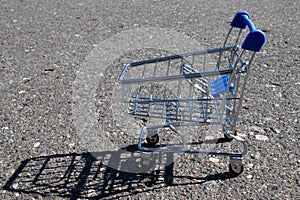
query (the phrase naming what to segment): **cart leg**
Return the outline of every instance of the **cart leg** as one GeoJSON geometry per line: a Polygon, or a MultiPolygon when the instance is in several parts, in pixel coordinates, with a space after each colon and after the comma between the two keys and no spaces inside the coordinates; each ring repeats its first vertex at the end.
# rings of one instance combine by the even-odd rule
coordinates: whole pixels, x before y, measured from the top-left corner
{"type": "Polygon", "coordinates": [[[243,157],[230,157],[229,172],[234,175],[236,176],[241,174],[244,170],[243,161],[243,157]]]}
{"type": "MultiPolygon", "coordinates": [[[[224,138],[229,142],[233,140],[234,138],[231,136],[226,132],[224,132],[224,138]]],[[[235,130],[232,135],[236,136],[237,135],[237,131],[235,130]]]]}

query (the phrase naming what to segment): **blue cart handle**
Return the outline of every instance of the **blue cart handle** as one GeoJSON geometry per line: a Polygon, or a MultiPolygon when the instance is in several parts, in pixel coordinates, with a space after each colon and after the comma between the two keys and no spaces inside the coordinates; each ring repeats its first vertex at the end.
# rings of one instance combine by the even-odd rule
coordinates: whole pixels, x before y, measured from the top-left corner
{"type": "Polygon", "coordinates": [[[250,18],[250,16],[247,12],[243,11],[241,11],[237,13],[231,23],[231,26],[236,28],[245,29],[247,25],[248,26],[250,31],[243,43],[242,46],[243,49],[256,52],[259,52],[263,46],[266,41],[266,39],[265,34],[261,31],[255,28],[255,27],[250,18]]]}

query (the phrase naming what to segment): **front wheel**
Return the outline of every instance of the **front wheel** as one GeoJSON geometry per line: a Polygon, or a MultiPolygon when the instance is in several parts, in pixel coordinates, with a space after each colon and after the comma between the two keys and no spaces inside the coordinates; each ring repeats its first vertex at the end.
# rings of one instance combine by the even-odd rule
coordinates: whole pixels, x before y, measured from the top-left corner
{"type": "Polygon", "coordinates": [[[229,170],[230,174],[235,175],[233,176],[237,176],[241,174],[242,172],[243,174],[244,168],[243,164],[229,164],[229,170]]]}

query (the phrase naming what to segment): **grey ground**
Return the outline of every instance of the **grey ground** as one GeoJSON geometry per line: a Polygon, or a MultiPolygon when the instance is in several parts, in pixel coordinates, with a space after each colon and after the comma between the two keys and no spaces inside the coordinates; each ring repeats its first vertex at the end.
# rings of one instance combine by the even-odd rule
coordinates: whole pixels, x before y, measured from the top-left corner
{"type": "MultiPolygon", "coordinates": [[[[0,32],[1,36],[0,71],[1,82],[0,113],[0,169],[1,199],[73,199],[102,198],[113,199],[119,197],[129,199],[299,199],[300,169],[299,144],[300,88],[299,61],[300,1],[283,0],[237,1],[204,1],[200,0],[160,1],[31,1],[27,0],[11,1],[3,0],[0,6],[0,32]],[[237,177],[230,177],[226,172],[227,168],[222,163],[227,161],[195,163],[190,161],[188,156],[176,160],[172,167],[155,171],[151,174],[138,174],[121,172],[104,166],[89,154],[84,154],[87,148],[83,146],[72,120],[72,92],[77,71],[82,67],[86,57],[96,45],[118,33],[138,27],[170,28],[186,35],[197,41],[206,48],[220,45],[232,17],[237,10],[246,10],[251,14],[256,26],[264,31],[268,39],[263,51],[257,56],[250,78],[246,97],[241,114],[240,130],[252,144],[245,159],[245,172],[237,177]],[[266,141],[259,140],[258,135],[268,136],[266,141]],[[47,172],[40,170],[43,166],[47,168],[47,172]],[[91,179],[85,177],[95,175],[91,179]],[[64,174],[69,170],[68,177],[64,174]]],[[[115,76],[112,68],[122,62],[139,57],[129,53],[108,66],[106,72],[112,80],[115,76]]],[[[95,97],[100,98],[102,93],[108,95],[113,83],[107,79],[100,84],[95,97]]],[[[104,106],[100,103],[94,113],[99,117],[99,121],[105,120],[107,109],[110,105],[104,106]]],[[[161,52],[159,47],[152,49],[153,54],[161,52]]],[[[109,127],[106,131],[113,131],[115,127],[109,127]]],[[[107,152],[98,152],[104,156],[107,152]]]]}

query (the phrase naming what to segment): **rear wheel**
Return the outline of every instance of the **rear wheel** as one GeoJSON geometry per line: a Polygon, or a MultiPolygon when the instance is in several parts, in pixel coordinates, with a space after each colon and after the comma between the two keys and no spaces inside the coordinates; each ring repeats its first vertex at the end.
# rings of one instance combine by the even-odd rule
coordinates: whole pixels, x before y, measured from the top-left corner
{"type": "Polygon", "coordinates": [[[148,144],[152,146],[156,145],[159,141],[159,137],[158,134],[156,134],[152,136],[148,136],[146,139],[147,143],[148,144]]]}

